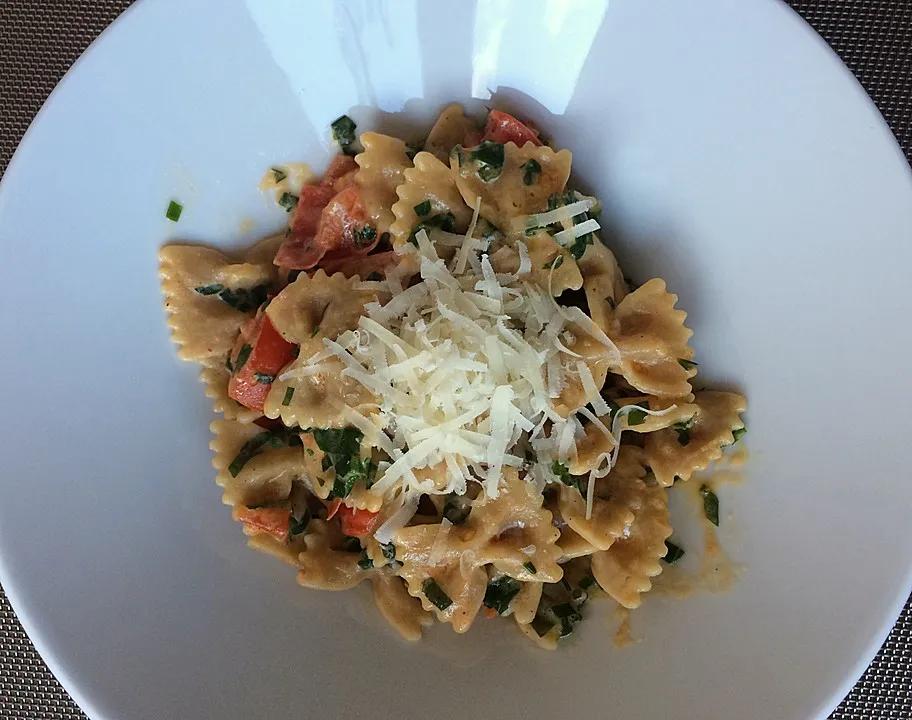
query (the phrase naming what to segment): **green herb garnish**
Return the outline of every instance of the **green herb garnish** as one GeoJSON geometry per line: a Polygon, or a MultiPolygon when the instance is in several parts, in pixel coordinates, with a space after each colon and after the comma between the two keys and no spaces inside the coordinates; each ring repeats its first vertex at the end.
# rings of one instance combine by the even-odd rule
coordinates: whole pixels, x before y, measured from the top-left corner
{"type": "Polygon", "coordinates": [[[182,205],[172,200],[167,207],[165,215],[167,219],[173,222],[178,222],[181,216],[183,209],[182,205]]]}
{"type": "Polygon", "coordinates": [[[520,590],[521,586],[519,582],[513,578],[507,575],[503,575],[488,583],[483,601],[484,605],[494,610],[500,615],[506,613],[513,598],[517,595],[520,590]]]}
{"type": "Polygon", "coordinates": [[[376,468],[369,458],[360,458],[360,449],[363,433],[355,428],[350,427],[341,429],[311,429],[316,445],[324,452],[323,464],[325,469],[334,468],[336,477],[329,498],[343,498],[348,496],[356,483],[364,480],[366,487],[370,486],[376,468]]]}
{"type": "Polygon", "coordinates": [[[414,206],[414,210],[417,216],[422,217],[430,214],[432,208],[430,200],[425,200],[418,204],[419,205],[414,206]]]}
{"type": "Polygon", "coordinates": [[[240,350],[235,361],[235,371],[239,371],[246,363],[252,351],[252,347],[245,343],[240,350]]]}
{"type": "Polygon", "coordinates": [[[364,570],[372,569],[374,566],[373,560],[368,556],[366,550],[361,552],[361,556],[357,563],[360,568],[364,570]]]}
{"type": "Polygon", "coordinates": [[[350,460],[346,469],[342,473],[336,465],[336,474],[330,497],[341,498],[347,497],[358,482],[363,481],[366,487],[370,487],[373,482],[373,477],[376,469],[369,458],[356,457],[350,460]]]}
{"type": "Polygon", "coordinates": [[[523,176],[523,183],[527,186],[531,185],[537,182],[542,170],[540,163],[534,159],[530,159],[522,166],[523,176]]]}
{"type": "Polygon", "coordinates": [[[665,543],[667,551],[663,559],[667,564],[672,564],[684,556],[685,552],[681,547],[666,539],[665,543]]]}
{"type": "Polygon", "coordinates": [[[284,396],[282,402],[282,406],[289,406],[294,395],[295,388],[290,386],[286,388],[284,396]]]}
{"type": "Polygon", "coordinates": [[[690,443],[691,437],[690,432],[694,423],[694,419],[690,417],[690,419],[676,423],[671,426],[673,430],[675,430],[677,434],[677,439],[680,445],[686,446],[690,443]]]}
{"type": "Polygon", "coordinates": [[[486,182],[490,182],[498,178],[502,172],[504,161],[504,144],[489,141],[483,141],[471,154],[471,158],[478,164],[477,173],[480,179],[486,182]]]}
{"type": "Polygon", "coordinates": [[[275,183],[280,183],[287,178],[287,173],[283,170],[279,168],[274,167],[270,169],[274,178],[275,183]]]}
{"type": "Polygon", "coordinates": [[[741,428],[736,428],[732,430],[733,440],[733,444],[737,442],[745,435],[747,431],[746,427],[739,427],[741,428]]]}
{"type": "Polygon", "coordinates": [[[647,412],[638,408],[633,408],[627,412],[626,418],[628,427],[640,425],[644,423],[647,416],[647,412]]]}
{"type": "Polygon", "coordinates": [[[719,501],[717,496],[707,484],[700,487],[700,493],[703,497],[704,513],[707,519],[718,528],[719,524],[719,501]]]}
{"type": "Polygon", "coordinates": [[[212,295],[222,292],[224,290],[224,286],[219,283],[215,283],[209,285],[196,287],[195,290],[198,293],[205,296],[212,295]]]}
{"type": "Polygon", "coordinates": [[[426,232],[436,228],[449,232],[453,231],[455,227],[455,217],[452,212],[448,211],[447,212],[438,214],[423,220],[416,225],[409,237],[409,242],[418,247],[417,235],[423,228],[426,232]]]}
{"type": "Polygon", "coordinates": [[[364,225],[364,226],[355,230],[354,237],[355,244],[359,247],[365,247],[373,243],[377,236],[376,229],[370,225],[364,225]]]}
{"type": "Polygon", "coordinates": [[[278,201],[278,204],[288,212],[292,211],[296,206],[299,200],[298,196],[288,192],[283,192],[278,201]]]}
{"type": "Polygon", "coordinates": [[[255,381],[260,384],[271,384],[275,381],[275,376],[273,375],[263,373],[255,372],[254,377],[255,381]]]}
{"type": "Polygon", "coordinates": [[[270,288],[268,284],[263,284],[249,288],[239,288],[237,289],[225,288],[218,292],[218,297],[227,304],[240,312],[250,312],[260,307],[266,300],[268,296],[270,288]]]}
{"type": "Polygon", "coordinates": [[[523,564],[523,566],[530,574],[537,574],[537,569],[535,565],[530,561],[523,564]]]}
{"type": "Polygon", "coordinates": [[[430,602],[440,610],[444,611],[452,605],[452,600],[442,589],[434,579],[428,578],[422,583],[422,591],[428,600],[430,602]]]}
{"type": "Polygon", "coordinates": [[[386,544],[379,543],[384,558],[390,562],[394,562],[396,558],[396,546],[391,542],[386,544]]]}
{"type": "Polygon", "coordinates": [[[247,463],[264,447],[290,447],[301,444],[298,428],[283,428],[276,430],[270,430],[259,433],[246,441],[227,469],[232,477],[236,477],[247,463]]]}
{"type": "Polygon", "coordinates": [[[346,154],[353,154],[350,147],[355,142],[355,135],[356,125],[352,119],[346,115],[342,115],[331,123],[332,136],[346,154]]]}
{"type": "Polygon", "coordinates": [[[566,485],[572,485],[574,484],[567,465],[556,460],[554,460],[551,465],[551,472],[557,477],[559,481],[566,485]]]}
{"type": "MultiPolygon", "coordinates": [[[[552,194],[548,200],[548,211],[554,210],[581,200],[584,196],[574,190],[569,190],[562,193],[552,194]]],[[[565,246],[573,257],[578,260],[582,258],[588,246],[593,244],[595,235],[591,232],[574,239],[570,245],[565,246]]],[[[590,219],[589,213],[583,212],[574,217],[572,221],[575,226],[590,219]]],[[[549,226],[550,233],[555,234],[564,228],[560,223],[549,226]]]]}
{"type": "Polygon", "coordinates": [[[685,359],[678,359],[678,362],[682,368],[689,371],[690,370],[698,367],[698,363],[685,359]]]}

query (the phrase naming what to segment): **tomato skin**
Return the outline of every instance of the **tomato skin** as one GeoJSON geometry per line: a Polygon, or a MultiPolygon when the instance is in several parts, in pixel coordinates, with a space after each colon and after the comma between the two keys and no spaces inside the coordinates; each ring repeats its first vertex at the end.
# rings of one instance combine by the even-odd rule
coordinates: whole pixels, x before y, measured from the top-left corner
{"type": "Polygon", "coordinates": [[[362,538],[371,535],[379,524],[380,514],[365,509],[349,508],[338,498],[331,501],[327,507],[327,521],[337,516],[339,517],[342,531],[346,536],[362,538]]]}
{"type": "Polygon", "coordinates": [[[514,142],[517,146],[521,147],[528,142],[538,146],[542,145],[538,131],[509,114],[498,110],[491,110],[487,118],[484,131],[483,139],[499,143],[514,142]]]}
{"type": "Polygon", "coordinates": [[[244,506],[237,506],[233,514],[235,519],[241,522],[249,529],[259,533],[269,534],[281,541],[286,540],[289,534],[291,513],[288,509],[271,507],[263,508],[251,508],[244,506]]]}
{"type": "Polygon", "coordinates": [[[231,376],[228,386],[228,395],[243,406],[263,412],[265,400],[271,388],[271,383],[258,382],[256,374],[275,377],[294,357],[295,345],[286,341],[274,327],[266,314],[261,313],[251,346],[252,350],[245,364],[231,376]]]}

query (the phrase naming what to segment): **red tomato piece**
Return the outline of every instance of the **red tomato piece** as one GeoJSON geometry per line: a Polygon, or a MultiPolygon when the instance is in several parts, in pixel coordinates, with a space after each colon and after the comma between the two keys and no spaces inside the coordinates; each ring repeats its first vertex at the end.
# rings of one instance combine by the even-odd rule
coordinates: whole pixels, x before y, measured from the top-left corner
{"type": "Polygon", "coordinates": [[[358,169],[358,167],[353,157],[343,154],[339,154],[334,157],[330,163],[321,181],[322,185],[333,185],[336,181],[345,176],[358,169]]]}
{"type": "Polygon", "coordinates": [[[538,131],[509,114],[498,110],[490,110],[486,123],[483,139],[499,143],[513,142],[521,148],[525,143],[530,142],[538,146],[542,145],[538,131]]]}
{"type": "MultiPolygon", "coordinates": [[[[228,388],[229,396],[246,407],[262,411],[266,397],[271,387],[271,381],[265,382],[265,378],[274,378],[294,357],[295,345],[286,341],[275,329],[267,315],[262,313],[259,320],[259,327],[248,358],[241,368],[235,371],[229,381],[228,388]]],[[[236,355],[233,362],[237,362],[236,355]]]]}
{"type": "Polygon", "coordinates": [[[259,533],[269,534],[279,540],[283,541],[287,539],[289,532],[291,512],[287,509],[279,508],[251,508],[244,506],[235,507],[234,515],[235,519],[243,523],[247,528],[259,533]]]}
{"type": "Polygon", "coordinates": [[[340,518],[342,532],[346,535],[353,537],[364,537],[372,534],[378,525],[380,517],[378,513],[363,509],[351,508],[341,503],[334,513],[340,518]]]}

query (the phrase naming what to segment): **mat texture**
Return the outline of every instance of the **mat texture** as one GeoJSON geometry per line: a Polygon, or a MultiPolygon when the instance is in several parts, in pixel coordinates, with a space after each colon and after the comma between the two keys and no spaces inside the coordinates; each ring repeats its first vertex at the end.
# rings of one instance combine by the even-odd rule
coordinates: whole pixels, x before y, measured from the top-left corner
{"type": "MultiPolygon", "coordinates": [[[[131,3],[127,0],[0,0],[0,174],[4,171],[22,135],[54,86],[87,45],[131,3]]],[[[831,44],[877,103],[909,159],[912,148],[912,0],[793,0],[790,4],[831,44]]],[[[86,718],[53,677],[31,645],[0,588],[0,717],[21,720],[74,720],[86,718]]],[[[912,716],[912,605],[907,605],[881,651],[850,695],[832,716],[832,720],[909,720],[912,716]]]]}

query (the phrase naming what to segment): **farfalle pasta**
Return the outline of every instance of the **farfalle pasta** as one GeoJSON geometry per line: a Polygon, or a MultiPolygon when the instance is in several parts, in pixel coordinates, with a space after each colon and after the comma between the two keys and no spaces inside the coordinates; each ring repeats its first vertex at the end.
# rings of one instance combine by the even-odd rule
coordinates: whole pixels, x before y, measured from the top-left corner
{"type": "MultiPolygon", "coordinates": [[[[436,620],[464,633],[481,617],[507,617],[540,647],[552,648],[573,632],[590,597],[601,594],[627,608],[637,607],[659,573],[682,552],[670,543],[669,488],[711,465],[744,431],[745,398],[733,393],[692,389],[697,369],[684,313],[660,278],[633,288],[599,235],[600,203],[574,189],[570,151],[549,148],[533,126],[494,109],[481,124],[454,104],[444,109],[421,149],[379,132],[362,133],[359,154],[354,123],[344,115],[331,126],[342,151],[317,181],[291,183],[289,169],[271,168],[269,188],[288,214],[287,229],[234,258],[207,247],[171,244],[161,248],[161,280],[168,319],[180,358],[196,363],[219,418],[211,424],[216,481],[252,546],[295,566],[302,587],[340,592],[368,580],[381,614],[405,639],[415,641],[436,620]]],[[[718,497],[703,485],[708,521],[718,524],[718,497]]]]}

